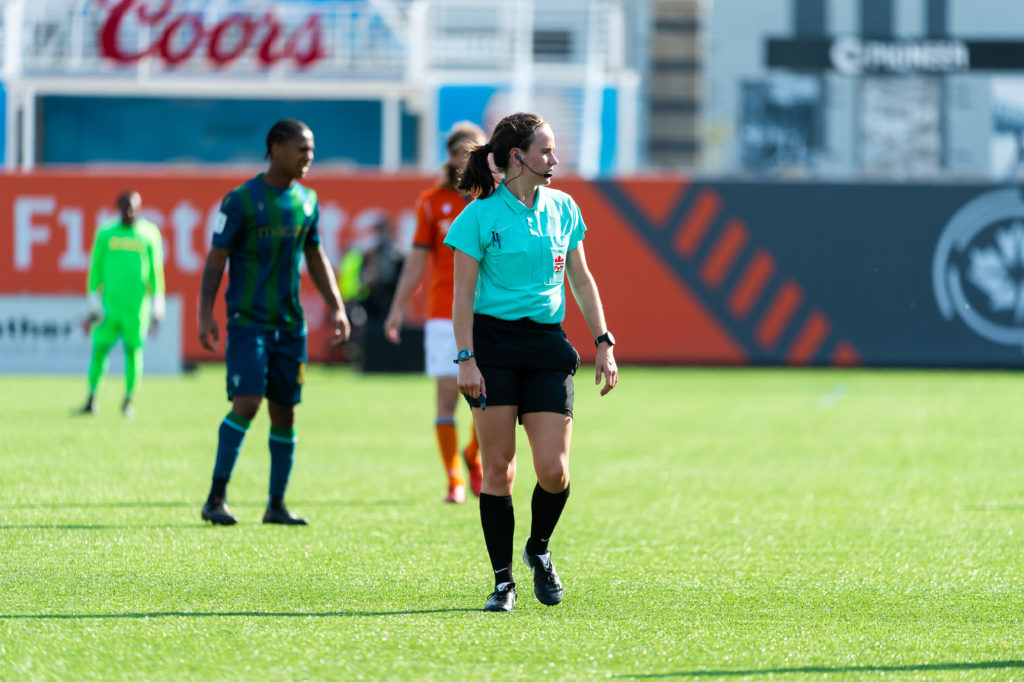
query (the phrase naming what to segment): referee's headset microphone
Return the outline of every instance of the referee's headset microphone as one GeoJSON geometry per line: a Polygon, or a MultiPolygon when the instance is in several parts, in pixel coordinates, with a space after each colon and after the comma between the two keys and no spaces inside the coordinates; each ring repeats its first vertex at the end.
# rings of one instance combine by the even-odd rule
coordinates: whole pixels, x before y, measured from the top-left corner
{"type": "Polygon", "coordinates": [[[552,177],[552,173],[540,173],[536,171],[525,162],[523,158],[522,154],[517,152],[513,155],[519,162],[529,170],[535,174],[542,177],[547,178],[552,177]]]}

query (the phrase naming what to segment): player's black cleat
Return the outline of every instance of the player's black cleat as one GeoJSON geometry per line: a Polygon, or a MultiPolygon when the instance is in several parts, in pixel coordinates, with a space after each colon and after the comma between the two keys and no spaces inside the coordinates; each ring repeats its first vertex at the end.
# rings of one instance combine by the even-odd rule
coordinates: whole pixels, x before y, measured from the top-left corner
{"type": "Polygon", "coordinates": [[[94,396],[90,395],[87,400],[84,406],[80,409],[78,413],[84,415],[94,415],[98,413],[98,407],[95,400],[94,396]]]}
{"type": "Polygon", "coordinates": [[[237,523],[237,518],[231,514],[224,500],[212,500],[203,505],[201,514],[203,521],[208,521],[216,525],[233,525],[237,523]]]}
{"type": "Polygon", "coordinates": [[[129,398],[125,398],[122,405],[121,411],[124,417],[129,418],[134,418],[135,412],[131,401],[129,398]]]}
{"type": "Polygon", "coordinates": [[[563,587],[551,561],[551,556],[550,552],[540,555],[529,554],[524,548],[523,560],[533,573],[535,595],[540,602],[546,605],[556,605],[561,602],[563,595],[563,587]]]}
{"type": "Polygon", "coordinates": [[[506,582],[496,586],[495,590],[490,596],[483,609],[486,612],[512,612],[516,603],[517,595],[514,583],[510,583],[506,582]]]}
{"type": "Polygon", "coordinates": [[[278,508],[268,507],[265,512],[262,522],[266,524],[299,525],[308,525],[307,519],[295,515],[283,506],[278,508]]]}

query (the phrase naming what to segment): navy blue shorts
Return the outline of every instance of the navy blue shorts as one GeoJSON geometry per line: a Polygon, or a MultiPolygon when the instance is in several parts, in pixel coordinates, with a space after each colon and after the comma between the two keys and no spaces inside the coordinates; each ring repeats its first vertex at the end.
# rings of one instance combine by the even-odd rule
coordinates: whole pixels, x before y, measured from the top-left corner
{"type": "Polygon", "coordinates": [[[301,392],[304,381],[307,356],[306,334],[289,332],[281,330],[243,329],[228,327],[226,346],[227,382],[228,400],[235,396],[260,395],[280,404],[288,406],[301,403],[301,392]]]}
{"type": "MultiPolygon", "coordinates": [[[[486,405],[516,405],[520,421],[523,414],[535,412],[554,412],[572,416],[574,399],[573,377],[580,363],[580,357],[559,324],[540,324],[527,319],[509,321],[478,314],[474,316],[473,336],[475,357],[487,388],[486,405]]],[[[479,400],[465,396],[471,407],[480,407],[479,400]]]]}

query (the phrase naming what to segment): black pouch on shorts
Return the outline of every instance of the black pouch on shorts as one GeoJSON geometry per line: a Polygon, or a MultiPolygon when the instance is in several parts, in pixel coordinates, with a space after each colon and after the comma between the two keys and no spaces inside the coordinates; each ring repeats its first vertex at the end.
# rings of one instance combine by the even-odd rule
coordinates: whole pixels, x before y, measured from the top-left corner
{"type": "Polygon", "coordinates": [[[569,358],[568,370],[570,375],[574,375],[580,366],[581,362],[581,359],[579,354],[569,341],[565,338],[565,343],[569,354],[569,358]]]}

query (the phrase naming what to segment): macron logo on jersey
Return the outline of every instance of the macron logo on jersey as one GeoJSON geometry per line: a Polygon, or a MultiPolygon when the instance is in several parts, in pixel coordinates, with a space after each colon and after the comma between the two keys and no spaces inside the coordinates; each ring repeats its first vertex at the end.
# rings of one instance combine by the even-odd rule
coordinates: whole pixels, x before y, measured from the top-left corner
{"type": "Polygon", "coordinates": [[[222,233],[226,225],[228,217],[223,211],[218,212],[218,213],[214,224],[213,231],[216,235],[222,233]]]}

